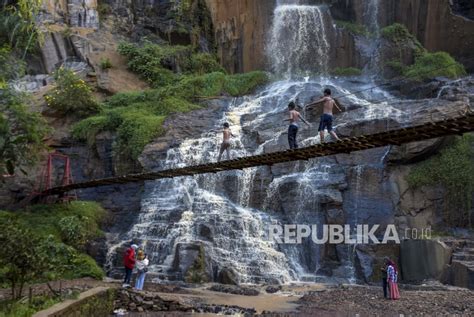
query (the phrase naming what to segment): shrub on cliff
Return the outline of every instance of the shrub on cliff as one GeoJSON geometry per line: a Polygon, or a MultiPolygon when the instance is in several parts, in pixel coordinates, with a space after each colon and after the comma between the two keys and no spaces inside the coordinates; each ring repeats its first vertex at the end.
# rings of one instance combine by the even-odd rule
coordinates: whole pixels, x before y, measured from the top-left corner
{"type": "Polygon", "coordinates": [[[224,91],[233,96],[240,96],[252,93],[256,88],[268,83],[269,79],[268,74],[264,72],[260,71],[255,71],[251,72],[241,74],[229,75],[225,78],[224,86],[224,91]]]}
{"type": "Polygon", "coordinates": [[[451,78],[457,78],[466,75],[466,72],[463,65],[458,62],[446,52],[437,52],[435,53],[426,53],[416,58],[415,63],[405,69],[404,74],[406,77],[417,80],[423,80],[441,76],[451,78]]]}
{"type": "Polygon", "coordinates": [[[345,29],[354,35],[369,36],[370,34],[366,26],[348,21],[339,20],[335,20],[335,23],[337,27],[345,29]]]}
{"type": "Polygon", "coordinates": [[[4,174],[13,174],[18,166],[32,165],[37,161],[38,155],[45,147],[43,140],[49,131],[45,121],[40,114],[31,111],[27,106],[28,99],[26,95],[14,91],[8,87],[0,91],[0,180],[4,174]]]}
{"type": "Polygon", "coordinates": [[[224,71],[214,55],[207,53],[194,53],[192,46],[168,45],[160,45],[149,42],[145,42],[141,46],[134,44],[125,42],[120,44],[118,49],[119,53],[128,58],[128,67],[150,83],[154,87],[161,87],[173,83],[176,79],[177,74],[201,74],[219,71],[224,71]]]}
{"type": "Polygon", "coordinates": [[[145,110],[137,110],[135,111],[127,111],[122,114],[123,121],[117,129],[118,141],[118,149],[123,152],[125,152],[134,159],[138,158],[146,144],[150,143],[155,136],[159,135],[163,132],[162,127],[165,117],[163,116],[158,116],[145,110]]]}
{"type": "Polygon", "coordinates": [[[72,135],[77,139],[86,141],[93,146],[95,142],[95,136],[102,131],[113,131],[118,135],[114,147],[115,154],[124,155],[134,161],[141,153],[144,147],[156,137],[160,136],[164,132],[162,125],[167,116],[174,113],[184,113],[200,108],[195,102],[201,98],[206,98],[226,95],[238,96],[250,93],[257,87],[264,84],[268,81],[268,75],[264,72],[257,71],[244,74],[226,75],[220,72],[198,75],[182,75],[176,83],[159,88],[142,92],[120,93],[109,98],[105,103],[101,113],[83,120],[73,126],[72,135]]]}
{"type": "Polygon", "coordinates": [[[64,114],[70,114],[78,116],[84,116],[99,112],[100,107],[92,94],[92,89],[71,70],[61,67],[54,73],[55,83],[56,87],[48,94],[45,97],[48,106],[64,114]]]}
{"type": "Polygon", "coordinates": [[[395,23],[393,24],[382,28],[381,32],[381,36],[387,40],[391,41],[400,46],[404,43],[411,42],[415,47],[415,53],[414,51],[415,56],[420,56],[426,52],[425,48],[422,45],[418,40],[415,35],[411,34],[407,27],[399,23],[395,23]]]}
{"type": "Polygon", "coordinates": [[[332,72],[333,75],[338,76],[358,76],[362,74],[362,72],[359,68],[351,67],[344,68],[336,67],[332,72]]]}
{"type": "Polygon", "coordinates": [[[474,191],[474,135],[465,135],[457,139],[452,145],[444,149],[437,155],[423,162],[416,165],[411,171],[407,179],[409,185],[413,188],[418,188],[422,186],[434,186],[438,185],[445,187],[445,197],[444,204],[445,210],[444,219],[448,225],[463,227],[472,227],[471,211],[472,207],[474,191]]]}

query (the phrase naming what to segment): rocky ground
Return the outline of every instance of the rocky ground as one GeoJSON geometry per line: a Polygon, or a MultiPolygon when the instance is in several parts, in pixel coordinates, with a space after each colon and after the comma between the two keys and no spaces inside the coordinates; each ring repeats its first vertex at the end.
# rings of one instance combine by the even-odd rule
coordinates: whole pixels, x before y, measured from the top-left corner
{"type": "MultiPolygon", "coordinates": [[[[377,287],[355,286],[349,287],[340,287],[316,292],[312,292],[302,297],[298,302],[300,304],[299,313],[293,316],[314,316],[315,314],[325,316],[354,316],[358,314],[362,316],[451,316],[472,316],[474,313],[474,292],[462,289],[430,288],[424,290],[421,288],[410,290],[405,290],[401,289],[401,299],[396,301],[388,300],[384,299],[381,295],[381,288],[377,287]]],[[[263,314],[269,317],[270,314],[263,314]]]]}
{"type": "MultiPolygon", "coordinates": [[[[204,313],[208,316],[224,315],[243,316],[289,317],[298,316],[440,316],[474,316],[474,291],[437,284],[426,286],[400,285],[401,300],[394,301],[383,299],[381,287],[362,285],[333,285],[310,283],[285,285],[273,288],[258,286],[245,286],[244,289],[254,289],[253,296],[238,294],[229,294],[227,287],[216,287],[216,285],[188,286],[165,285],[149,283],[144,292],[120,289],[115,302],[115,310],[123,309],[131,316],[187,316],[193,312],[204,313]],[[275,289],[276,293],[270,295],[275,289]]],[[[75,290],[81,292],[93,287],[102,286],[120,287],[118,281],[101,281],[85,278],[61,282],[63,292],[75,290]]],[[[43,294],[49,292],[46,284],[39,284],[32,287],[35,294],[43,294]]],[[[9,289],[0,289],[0,298],[9,298],[9,289]]],[[[53,282],[51,285],[57,290],[60,282],[53,282]]]]}

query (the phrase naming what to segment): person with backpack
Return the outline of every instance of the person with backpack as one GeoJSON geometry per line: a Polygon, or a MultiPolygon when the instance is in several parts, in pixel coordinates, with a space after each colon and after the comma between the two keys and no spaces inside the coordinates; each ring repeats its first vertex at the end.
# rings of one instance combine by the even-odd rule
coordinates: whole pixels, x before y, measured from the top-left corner
{"type": "Polygon", "coordinates": [[[138,252],[136,265],[137,273],[135,288],[137,290],[143,290],[146,274],[148,270],[149,261],[147,255],[143,250],[139,250],[138,252]]]}

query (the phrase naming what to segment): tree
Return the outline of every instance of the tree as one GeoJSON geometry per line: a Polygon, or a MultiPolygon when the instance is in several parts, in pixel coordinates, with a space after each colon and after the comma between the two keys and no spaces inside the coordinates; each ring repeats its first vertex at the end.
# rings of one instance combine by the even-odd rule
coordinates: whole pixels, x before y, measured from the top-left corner
{"type": "Polygon", "coordinates": [[[0,265],[2,268],[1,278],[8,281],[11,284],[12,298],[17,299],[21,297],[23,292],[23,288],[26,282],[35,278],[43,274],[45,267],[44,253],[40,249],[40,239],[29,230],[17,222],[13,218],[2,219],[0,226],[0,245],[2,245],[2,252],[0,252],[0,265]]]}

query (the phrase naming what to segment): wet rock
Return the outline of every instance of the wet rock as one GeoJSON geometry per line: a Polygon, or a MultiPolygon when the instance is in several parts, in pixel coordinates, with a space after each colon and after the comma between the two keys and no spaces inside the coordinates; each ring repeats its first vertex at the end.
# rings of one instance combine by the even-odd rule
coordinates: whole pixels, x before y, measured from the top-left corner
{"type": "MultiPolygon", "coordinates": [[[[188,271],[196,262],[200,256],[205,256],[201,254],[203,251],[203,246],[198,242],[192,243],[179,243],[177,244],[174,258],[172,267],[174,271],[181,272],[184,276],[188,271]]],[[[205,267],[201,268],[204,272],[198,272],[200,273],[209,275],[210,268],[206,265],[206,261],[204,260],[205,267]]]]}
{"type": "Polygon", "coordinates": [[[218,275],[217,280],[218,283],[232,285],[238,285],[238,278],[236,272],[231,268],[225,268],[221,269],[218,275]]]}
{"type": "Polygon", "coordinates": [[[146,146],[139,159],[140,164],[147,170],[160,169],[160,162],[167,157],[167,151],[171,148],[177,147],[183,140],[201,135],[203,132],[211,130],[216,121],[220,118],[222,111],[225,111],[225,100],[216,100],[208,102],[207,107],[187,114],[175,115],[170,116],[163,125],[166,132],[165,136],[156,139],[146,146]]]}
{"type": "Polygon", "coordinates": [[[265,288],[265,290],[266,292],[272,294],[277,292],[281,290],[282,288],[282,286],[280,285],[270,285],[265,288]]]}
{"type": "Polygon", "coordinates": [[[426,159],[438,152],[438,151],[446,142],[448,138],[438,138],[424,141],[414,142],[391,148],[389,155],[387,157],[387,162],[392,163],[397,163],[406,164],[415,163],[426,159]]]}
{"type": "Polygon", "coordinates": [[[260,293],[257,289],[246,287],[231,285],[230,285],[217,284],[210,287],[209,290],[219,292],[234,294],[239,295],[252,296],[256,296],[260,294],[260,293]]]}

